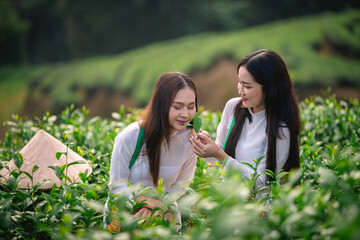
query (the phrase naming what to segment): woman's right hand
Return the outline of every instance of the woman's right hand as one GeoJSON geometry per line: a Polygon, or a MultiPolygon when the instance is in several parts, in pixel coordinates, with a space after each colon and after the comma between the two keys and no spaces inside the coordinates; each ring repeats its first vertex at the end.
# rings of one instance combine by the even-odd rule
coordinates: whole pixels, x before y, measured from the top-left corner
{"type": "Polygon", "coordinates": [[[209,138],[210,138],[210,134],[206,131],[201,129],[196,133],[193,129],[191,132],[191,137],[197,139],[201,139],[197,136],[205,136],[209,138]]]}
{"type": "Polygon", "coordinates": [[[193,147],[193,151],[199,156],[205,158],[211,157],[215,157],[217,159],[222,163],[224,159],[228,157],[228,156],[215,142],[210,139],[210,137],[205,134],[197,134],[197,138],[192,136],[190,138],[190,143],[191,141],[193,147]]]}

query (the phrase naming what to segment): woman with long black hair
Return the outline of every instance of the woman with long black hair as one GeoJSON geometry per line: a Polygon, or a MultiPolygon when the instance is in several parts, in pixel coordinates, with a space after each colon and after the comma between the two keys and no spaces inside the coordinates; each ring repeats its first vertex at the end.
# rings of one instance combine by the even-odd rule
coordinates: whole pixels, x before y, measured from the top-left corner
{"type": "MultiPolygon", "coordinates": [[[[218,129],[216,143],[212,141],[206,133],[195,134],[191,139],[194,151],[197,155],[206,158],[213,157],[223,164],[225,160],[225,167],[232,165],[240,169],[243,175],[250,179],[255,170],[242,163],[248,163],[255,167],[254,160],[263,157],[256,171],[261,172],[267,169],[276,174],[281,170],[289,171],[290,169],[299,167],[299,152],[298,139],[301,128],[301,123],[298,105],[292,83],[285,63],[277,53],[271,50],[264,49],[253,52],[240,61],[237,69],[238,77],[238,92],[240,97],[231,99],[226,103],[218,129]]],[[[264,187],[271,178],[262,175],[258,178],[257,186],[264,187]]]]}

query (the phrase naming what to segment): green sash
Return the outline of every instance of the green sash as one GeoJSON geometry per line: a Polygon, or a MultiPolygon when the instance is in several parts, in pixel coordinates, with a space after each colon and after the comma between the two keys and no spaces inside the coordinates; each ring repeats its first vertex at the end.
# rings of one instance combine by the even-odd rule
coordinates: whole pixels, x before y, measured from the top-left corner
{"type": "Polygon", "coordinates": [[[223,148],[221,149],[225,150],[226,144],[230,133],[235,122],[235,117],[234,117],[231,124],[226,137],[225,141],[223,145],[223,148]]]}
{"type": "Polygon", "coordinates": [[[142,128],[140,126],[140,129],[137,141],[136,147],[132,156],[131,161],[130,159],[129,169],[131,169],[141,150],[145,136],[144,138],[144,132],[142,128]]]}

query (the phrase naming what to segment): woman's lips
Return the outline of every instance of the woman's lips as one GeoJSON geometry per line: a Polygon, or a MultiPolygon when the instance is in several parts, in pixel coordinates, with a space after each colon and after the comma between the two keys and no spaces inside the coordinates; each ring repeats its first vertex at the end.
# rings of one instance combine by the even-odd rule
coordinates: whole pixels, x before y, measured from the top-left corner
{"type": "Polygon", "coordinates": [[[177,120],[181,125],[183,125],[189,121],[185,121],[177,120]]]}
{"type": "Polygon", "coordinates": [[[242,101],[247,101],[249,99],[242,97],[242,101]]]}

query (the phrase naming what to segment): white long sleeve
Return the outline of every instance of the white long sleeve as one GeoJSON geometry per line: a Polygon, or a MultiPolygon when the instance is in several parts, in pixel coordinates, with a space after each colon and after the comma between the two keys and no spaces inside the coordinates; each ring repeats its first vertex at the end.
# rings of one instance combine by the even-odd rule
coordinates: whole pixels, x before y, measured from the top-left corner
{"type": "MultiPolygon", "coordinates": [[[[250,111],[252,118],[251,124],[247,118],[246,120],[241,135],[236,147],[235,154],[235,158],[229,157],[226,163],[225,169],[231,165],[232,165],[240,169],[243,175],[250,179],[254,172],[250,167],[242,163],[248,163],[255,167],[255,163],[253,160],[264,156],[259,165],[257,171],[260,172],[265,171],[266,167],[266,156],[268,139],[266,133],[266,112],[264,110],[254,114],[250,111]]],[[[229,129],[234,116],[234,109],[241,98],[233,98],[228,101],[224,109],[220,124],[218,125],[216,143],[221,147],[222,147],[229,129]]],[[[283,168],[289,155],[290,143],[290,134],[287,127],[279,128],[279,133],[281,137],[277,139],[276,159],[277,163],[277,172],[283,168]]],[[[266,185],[266,177],[263,173],[258,180],[257,185],[261,187],[266,185]]]]}
{"type": "MultiPolygon", "coordinates": [[[[150,171],[148,157],[142,153],[145,148],[145,143],[131,170],[129,170],[129,163],[135,148],[140,126],[137,122],[129,125],[115,138],[113,151],[111,159],[110,174],[110,180],[109,187],[112,193],[121,193],[131,198],[131,193],[127,182],[133,185],[139,184],[143,187],[151,186],[154,187],[150,171]]],[[[169,147],[163,142],[161,149],[159,179],[163,178],[165,190],[172,196],[176,198],[185,193],[186,189],[193,179],[196,166],[196,156],[193,152],[192,147],[189,141],[191,130],[189,129],[182,131],[178,131],[171,136],[169,147]]]]}

